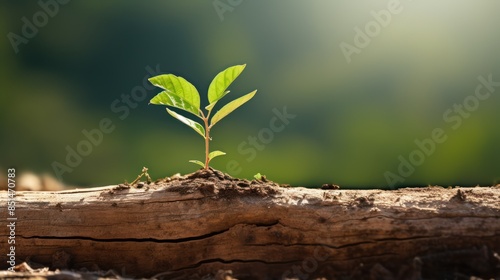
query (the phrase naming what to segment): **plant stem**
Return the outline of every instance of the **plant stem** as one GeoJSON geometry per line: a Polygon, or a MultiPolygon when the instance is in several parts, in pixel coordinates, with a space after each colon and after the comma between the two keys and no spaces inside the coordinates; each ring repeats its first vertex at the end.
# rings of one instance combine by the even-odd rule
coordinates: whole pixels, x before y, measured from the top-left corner
{"type": "Polygon", "coordinates": [[[205,163],[204,170],[208,170],[209,166],[209,150],[210,132],[210,127],[208,123],[208,117],[204,118],[203,119],[205,126],[205,163]]]}

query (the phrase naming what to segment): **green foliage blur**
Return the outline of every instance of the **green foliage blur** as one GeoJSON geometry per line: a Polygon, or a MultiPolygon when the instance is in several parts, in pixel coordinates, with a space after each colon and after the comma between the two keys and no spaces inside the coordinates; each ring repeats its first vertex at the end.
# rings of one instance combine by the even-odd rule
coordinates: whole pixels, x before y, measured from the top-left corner
{"type": "MultiPolygon", "coordinates": [[[[145,165],[153,178],[197,170],[188,160],[203,157],[203,140],[190,129],[172,119],[162,107],[147,104],[160,91],[144,84],[145,78],[164,73],[182,76],[204,93],[215,74],[229,66],[247,63],[246,70],[230,88],[233,99],[258,88],[259,94],[250,102],[219,123],[212,132],[212,150],[223,149],[228,155],[213,161],[213,167],[237,177],[252,178],[258,171],[277,182],[313,187],[334,183],[346,187],[386,188],[398,186],[493,184],[500,181],[500,135],[499,122],[500,86],[486,99],[474,104],[471,98],[479,84],[479,75],[500,83],[500,38],[498,34],[500,2],[483,0],[400,1],[401,12],[392,15],[387,25],[372,25],[377,13],[387,8],[390,1],[262,0],[243,0],[232,6],[226,0],[149,1],[105,0],[0,1],[0,34],[4,34],[0,46],[0,155],[0,166],[51,174],[71,185],[92,186],[120,183],[133,180],[145,165]],[[444,132],[446,140],[429,149],[421,161],[414,152],[415,169],[404,174],[398,171],[402,158],[410,161],[411,153],[419,149],[416,143],[431,137],[436,127],[444,132]],[[340,46],[342,42],[355,45],[356,27],[363,31],[368,26],[374,35],[348,62],[340,46]],[[68,150],[87,153],[79,161],[67,162],[68,150]],[[465,99],[474,110],[462,112],[455,110],[465,99]],[[390,185],[386,177],[388,171],[403,179],[390,185]],[[14,34],[25,39],[13,44],[14,34]],[[36,32],[25,26],[27,22],[35,26],[36,32]],[[53,166],[56,161],[60,177],[53,166]]],[[[202,94],[202,105],[207,103],[202,94]]]]}

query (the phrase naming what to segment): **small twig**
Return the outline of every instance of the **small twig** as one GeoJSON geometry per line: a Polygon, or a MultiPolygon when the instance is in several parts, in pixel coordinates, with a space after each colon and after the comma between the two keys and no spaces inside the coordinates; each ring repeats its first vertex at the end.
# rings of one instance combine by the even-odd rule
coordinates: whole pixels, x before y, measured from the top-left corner
{"type": "Polygon", "coordinates": [[[130,182],[130,185],[134,185],[135,184],[144,176],[146,176],[147,180],[148,185],[149,184],[153,181],[152,180],[150,176],[147,171],[149,170],[147,169],[149,168],[143,167],[141,174],[139,175],[138,176],[131,184],[130,182]]]}
{"type": "Polygon", "coordinates": [[[149,184],[153,181],[152,180],[150,176],[147,171],[148,169],[144,167],[143,170],[144,173],[147,179],[147,183],[149,184]]]}

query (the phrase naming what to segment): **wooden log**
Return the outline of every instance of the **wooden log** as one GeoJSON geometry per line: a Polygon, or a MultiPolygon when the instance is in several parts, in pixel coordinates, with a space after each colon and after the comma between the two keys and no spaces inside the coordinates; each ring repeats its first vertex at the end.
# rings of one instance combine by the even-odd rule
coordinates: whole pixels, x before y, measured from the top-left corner
{"type": "MultiPolygon", "coordinates": [[[[368,274],[377,279],[411,279],[436,265],[451,265],[446,261],[459,262],[468,255],[483,261],[474,268],[494,275],[496,262],[494,252],[500,252],[500,187],[452,188],[433,187],[392,190],[327,190],[284,187],[272,182],[235,179],[215,171],[201,171],[184,177],[170,178],[151,184],[142,184],[132,187],[122,185],[51,192],[16,192],[15,252],[17,264],[25,260],[51,267],[65,269],[112,270],[129,277],[151,277],[160,273],[167,278],[215,273],[220,269],[233,271],[234,278],[243,279],[278,279],[295,276],[302,279],[325,276],[330,279],[344,275],[368,274]],[[376,278],[376,275],[390,275],[386,278],[376,278]]],[[[8,248],[8,231],[2,230],[0,238],[1,248],[8,248]]],[[[0,205],[7,205],[7,193],[2,191],[0,205]]],[[[2,210],[2,220],[6,222],[7,212],[2,210]]],[[[7,269],[5,260],[0,268],[7,269]]]]}

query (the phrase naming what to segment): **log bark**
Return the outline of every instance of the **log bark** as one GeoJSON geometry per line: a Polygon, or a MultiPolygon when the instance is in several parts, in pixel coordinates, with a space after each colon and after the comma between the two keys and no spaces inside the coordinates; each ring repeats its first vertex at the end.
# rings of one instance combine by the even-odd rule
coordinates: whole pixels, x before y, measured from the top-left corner
{"type": "MultiPolygon", "coordinates": [[[[432,269],[433,264],[449,265],[448,260],[460,265],[459,259],[470,255],[483,263],[470,265],[489,274],[495,273],[489,265],[496,266],[494,252],[500,252],[500,187],[452,188],[433,187],[392,190],[327,190],[285,187],[272,182],[239,180],[216,172],[210,171],[129,187],[124,185],[50,192],[16,192],[15,255],[18,263],[27,259],[31,262],[62,269],[114,270],[127,277],[151,277],[160,273],[167,278],[200,275],[231,269],[235,278],[242,279],[278,279],[295,276],[302,279],[324,276],[328,278],[366,273],[377,279],[414,279],[425,267],[432,269]],[[388,278],[376,278],[385,273],[388,278]]],[[[1,248],[8,248],[8,232],[3,229],[0,238],[1,248]]],[[[3,191],[0,200],[1,205],[7,205],[7,193],[3,191]]],[[[6,221],[7,213],[2,210],[1,219],[6,221]]],[[[8,267],[2,262],[2,269],[8,267]]]]}

